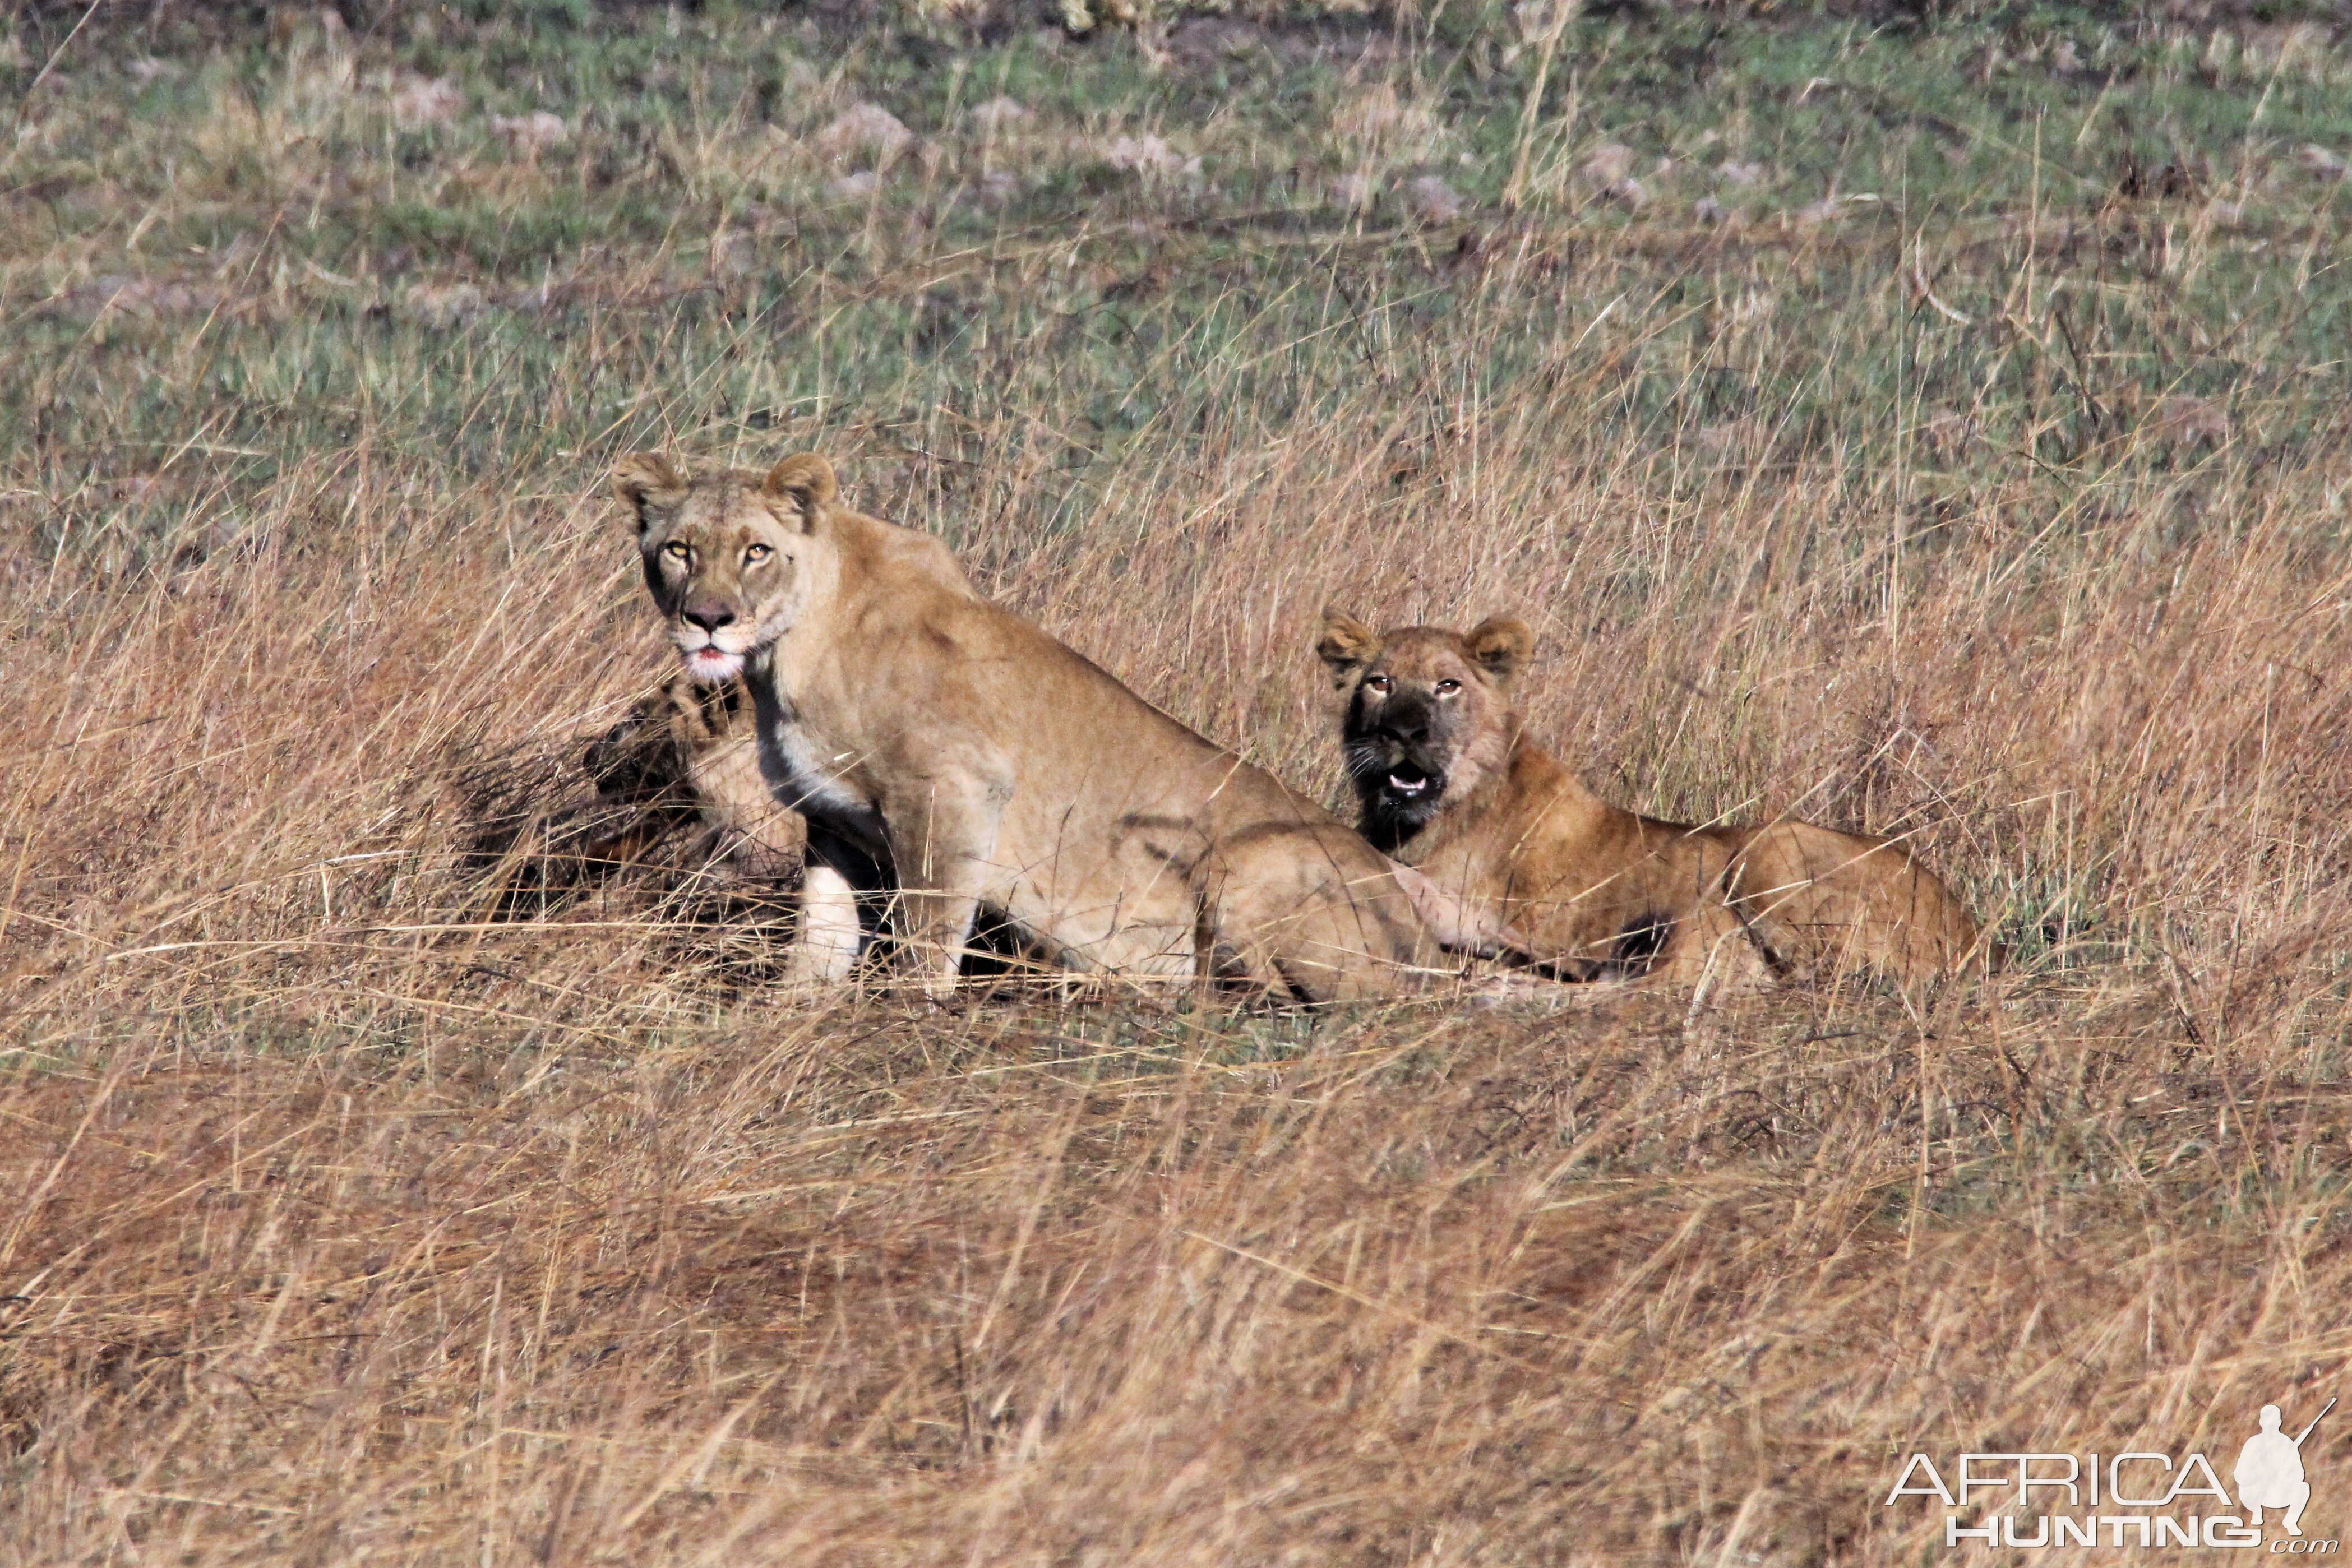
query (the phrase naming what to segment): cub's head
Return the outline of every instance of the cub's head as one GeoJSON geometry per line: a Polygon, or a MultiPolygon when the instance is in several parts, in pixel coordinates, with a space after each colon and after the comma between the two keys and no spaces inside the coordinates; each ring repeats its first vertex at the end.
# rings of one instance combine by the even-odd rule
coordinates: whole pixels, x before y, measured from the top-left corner
{"type": "Polygon", "coordinates": [[[784,459],[765,475],[728,469],[689,478],[660,456],[638,454],[624,459],[614,475],[614,490],[632,517],[646,582],[694,680],[710,685],[740,674],[747,658],[784,634],[805,612],[832,553],[825,526],[837,492],[835,475],[822,455],[804,454],[784,459]]]}
{"type": "Polygon", "coordinates": [[[1432,627],[1405,627],[1381,632],[1335,610],[1325,611],[1317,651],[1348,700],[1342,730],[1345,767],[1362,803],[1366,830],[1391,846],[1418,831],[1448,805],[1465,800],[1507,761],[1513,729],[1508,685],[1532,648],[1533,634],[1522,622],[1508,616],[1491,617],[1466,633],[1432,627]]]}

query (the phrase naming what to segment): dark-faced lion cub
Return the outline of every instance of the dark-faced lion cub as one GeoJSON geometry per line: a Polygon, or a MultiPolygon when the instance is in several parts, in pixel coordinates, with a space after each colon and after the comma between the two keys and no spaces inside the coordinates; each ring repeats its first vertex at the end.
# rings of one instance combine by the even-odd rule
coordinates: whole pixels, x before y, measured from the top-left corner
{"type": "Polygon", "coordinates": [[[1379,632],[1337,611],[1326,611],[1317,650],[1348,700],[1341,738],[1366,839],[1509,927],[1535,957],[1570,978],[1644,973],[1693,984],[1707,977],[1753,985],[1789,970],[1862,963],[1906,986],[1984,956],[1979,927],[1941,883],[1896,842],[1787,820],[1757,826],[1693,826],[1654,820],[1602,802],[1528,735],[1511,700],[1511,682],[1532,649],[1532,632],[1516,618],[1494,617],[1466,632],[1418,625],[1379,632]]]}

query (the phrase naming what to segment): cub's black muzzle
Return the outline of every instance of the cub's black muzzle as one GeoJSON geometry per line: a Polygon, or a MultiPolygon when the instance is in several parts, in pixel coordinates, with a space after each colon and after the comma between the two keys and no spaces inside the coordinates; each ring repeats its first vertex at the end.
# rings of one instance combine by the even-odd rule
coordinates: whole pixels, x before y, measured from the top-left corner
{"type": "Polygon", "coordinates": [[[1390,699],[1381,708],[1375,727],[1376,737],[1397,747],[1409,749],[1422,747],[1428,740],[1435,716],[1434,706],[1428,697],[1417,693],[1407,693],[1390,699]]]}

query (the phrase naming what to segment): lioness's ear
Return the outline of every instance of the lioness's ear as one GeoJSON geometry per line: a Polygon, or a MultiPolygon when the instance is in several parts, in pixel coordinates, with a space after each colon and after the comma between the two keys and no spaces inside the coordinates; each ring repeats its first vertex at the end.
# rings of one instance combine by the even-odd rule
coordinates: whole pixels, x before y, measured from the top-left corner
{"type": "Polygon", "coordinates": [[[772,497],[791,500],[801,512],[803,531],[813,530],[821,512],[834,501],[838,492],[835,477],[828,462],[817,453],[804,453],[783,459],[770,471],[762,484],[763,492],[772,497]]]}
{"type": "Polygon", "coordinates": [[[642,534],[650,524],[649,507],[672,504],[688,489],[687,478],[673,465],[658,455],[640,453],[626,456],[616,465],[612,481],[614,494],[631,511],[638,532],[642,534]]]}
{"type": "Polygon", "coordinates": [[[1322,612],[1320,634],[1316,646],[1317,654],[1332,671],[1335,685],[1342,685],[1355,672],[1372,661],[1380,653],[1380,639],[1372,628],[1329,606],[1322,612]]]}
{"type": "Polygon", "coordinates": [[[1471,656],[1497,681],[1507,682],[1514,676],[1532,650],[1535,636],[1523,621],[1512,616],[1495,616],[1484,621],[1468,633],[1465,639],[1471,656]]]}

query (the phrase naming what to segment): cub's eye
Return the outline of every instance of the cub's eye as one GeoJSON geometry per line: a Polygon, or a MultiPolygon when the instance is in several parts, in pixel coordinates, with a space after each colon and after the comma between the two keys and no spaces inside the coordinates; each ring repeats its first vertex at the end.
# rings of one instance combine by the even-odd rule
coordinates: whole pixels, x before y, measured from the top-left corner
{"type": "Polygon", "coordinates": [[[1363,682],[1364,688],[1379,695],[1386,695],[1392,688],[1393,684],[1391,678],[1385,675],[1377,674],[1369,677],[1363,682]]]}
{"type": "Polygon", "coordinates": [[[756,564],[769,558],[773,552],[771,547],[761,544],[754,544],[748,547],[744,553],[745,565],[756,564]]]}
{"type": "Polygon", "coordinates": [[[1435,685],[1434,690],[1441,697],[1457,695],[1461,687],[1461,683],[1456,679],[1447,678],[1439,680],[1435,685]]]}
{"type": "Polygon", "coordinates": [[[678,541],[672,541],[664,546],[663,552],[667,557],[682,563],[688,560],[691,553],[689,548],[685,543],[678,541]]]}

